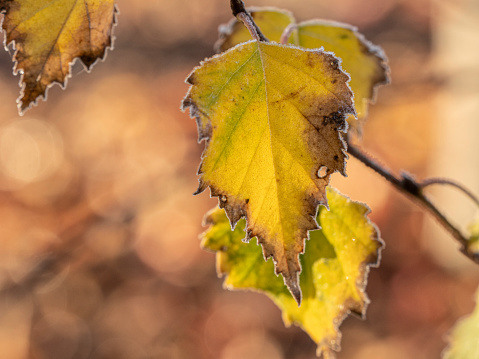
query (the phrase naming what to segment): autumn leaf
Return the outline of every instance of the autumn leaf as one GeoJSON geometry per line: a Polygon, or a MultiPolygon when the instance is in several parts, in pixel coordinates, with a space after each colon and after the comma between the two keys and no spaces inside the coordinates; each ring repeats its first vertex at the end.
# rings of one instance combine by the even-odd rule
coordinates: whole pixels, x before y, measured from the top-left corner
{"type": "Polygon", "coordinates": [[[253,240],[245,245],[241,240],[244,234],[245,221],[241,220],[233,232],[223,211],[219,209],[212,210],[206,217],[206,223],[212,225],[202,236],[202,244],[203,248],[216,252],[217,271],[220,276],[227,275],[224,284],[227,289],[247,289],[261,291],[270,297],[282,311],[283,319],[286,325],[294,324],[300,326],[318,345],[318,355],[323,351],[335,350],[339,352],[341,336],[338,327],[350,311],[364,316],[368,300],[365,290],[369,266],[378,264],[380,249],[382,245],[377,229],[367,218],[368,208],[364,205],[350,200],[329,187],[327,193],[330,211],[321,206],[316,220],[323,229],[310,232],[310,238],[306,243],[306,252],[301,258],[302,272],[300,276],[300,284],[303,291],[303,301],[299,308],[284,286],[281,279],[273,274],[273,262],[264,260],[260,248],[253,240]]]}
{"type": "Polygon", "coordinates": [[[247,239],[257,236],[263,247],[265,258],[273,257],[276,264],[276,272],[282,274],[286,284],[299,303],[301,296],[297,278],[301,269],[298,256],[303,250],[307,231],[318,228],[315,218],[318,204],[326,204],[325,188],[329,181],[330,174],[336,171],[345,173],[345,145],[340,135],[347,127],[344,116],[354,113],[351,91],[347,85],[348,77],[341,70],[335,56],[318,50],[304,50],[289,46],[252,41],[237,46],[222,54],[206,60],[192,72],[186,82],[192,85],[183,102],[183,109],[190,107],[190,114],[197,119],[200,142],[204,138],[207,142],[199,172],[200,176],[198,194],[210,186],[212,196],[219,197],[220,207],[224,207],[233,227],[243,215],[247,218],[247,239]]]}
{"type": "Polygon", "coordinates": [[[87,0],[83,1],[69,0],[0,0],[0,11],[5,14],[2,26],[6,36],[5,45],[13,43],[16,50],[13,57],[15,63],[14,74],[22,73],[20,83],[22,88],[21,95],[18,100],[20,112],[25,111],[41,97],[46,98],[47,89],[54,83],[58,83],[64,87],[67,79],[70,75],[70,68],[73,60],[79,57],[88,71],[97,59],[104,57],[106,49],[112,45],[112,28],[114,24],[116,10],[113,0],[87,0]]]}
{"type": "MultiPolygon", "coordinates": [[[[341,61],[342,69],[350,75],[351,79],[349,84],[354,94],[354,102],[359,122],[352,115],[348,119],[349,124],[360,132],[362,123],[367,116],[368,105],[374,99],[377,86],[388,83],[388,70],[387,61],[382,49],[368,41],[351,25],[321,20],[314,20],[296,24],[294,18],[290,12],[283,10],[271,8],[251,8],[250,12],[263,33],[269,40],[279,42],[282,35],[288,26],[290,27],[286,32],[288,42],[308,49],[323,48],[327,51],[333,52],[341,61]]],[[[227,25],[220,27],[220,39],[216,46],[221,52],[242,42],[251,40],[251,36],[245,26],[235,18],[227,25]]]]}
{"type": "Polygon", "coordinates": [[[453,330],[449,340],[450,341],[450,345],[442,357],[445,359],[464,359],[479,358],[479,289],[476,294],[476,307],[473,313],[469,316],[460,320],[456,325],[453,330]]]}

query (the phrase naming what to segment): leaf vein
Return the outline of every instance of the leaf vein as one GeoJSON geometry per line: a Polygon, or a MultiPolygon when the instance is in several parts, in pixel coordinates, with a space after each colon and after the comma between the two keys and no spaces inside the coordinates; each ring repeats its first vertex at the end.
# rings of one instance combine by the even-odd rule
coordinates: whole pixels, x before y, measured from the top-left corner
{"type": "Polygon", "coordinates": [[[264,54],[267,56],[275,62],[278,63],[283,64],[289,67],[294,69],[298,72],[302,73],[306,75],[315,81],[322,87],[327,91],[333,95],[344,107],[348,108],[351,106],[347,104],[341,99],[340,99],[336,93],[325,86],[324,83],[319,80],[315,78],[309,73],[298,67],[294,66],[291,64],[286,62],[280,61],[266,53],[264,54]]]}
{"type": "MultiPolygon", "coordinates": [[[[55,47],[58,43],[58,40],[63,32],[68,21],[72,13],[74,8],[75,8],[78,1],[79,0],[75,0],[74,4],[73,5],[65,18],[65,19],[50,49],[45,57],[45,61],[42,64],[41,68],[39,72],[39,79],[41,79],[44,69],[55,47]]],[[[60,58],[61,60],[61,55],[60,58]]]]}
{"type": "MultiPolygon", "coordinates": [[[[265,66],[263,56],[263,51],[260,51],[259,47],[260,43],[257,43],[258,49],[259,54],[262,66],[264,83],[265,89],[265,99],[267,114],[270,142],[271,156],[273,164],[275,174],[274,178],[278,178],[277,165],[275,159],[273,148],[273,135],[271,129],[270,113],[268,97],[268,93],[266,75],[265,66]]],[[[279,197],[279,193],[278,182],[274,181],[278,212],[279,219],[279,223],[283,224],[282,208],[280,204],[281,202],[279,197]]],[[[280,225],[281,233],[281,238],[284,238],[284,232],[283,227],[284,226],[280,225]]],[[[285,241],[281,240],[282,245],[283,249],[283,253],[285,250],[285,241]]],[[[279,262],[278,258],[275,258],[277,262],[279,262]]]]}

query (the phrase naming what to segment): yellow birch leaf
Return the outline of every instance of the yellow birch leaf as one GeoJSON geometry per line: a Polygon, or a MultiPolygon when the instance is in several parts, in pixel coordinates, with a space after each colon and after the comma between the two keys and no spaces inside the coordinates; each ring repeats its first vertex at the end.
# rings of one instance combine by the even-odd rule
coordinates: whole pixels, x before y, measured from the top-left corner
{"type": "Polygon", "coordinates": [[[104,57],[106,50],[112,43],[112,28],[114,24],[116,10],[113,0],[0,0],[0,11],[5,14],[2,26],[6,36],[5,45],[13,43],[16,50],[12,60],[16,61],[14,72],[23,74],[20,81],[22,89],[21,95],[18,100],[20,112],[25,111],[41,97],[46,98],[47,89],[54,83],[59,83],[63,88],[69,75],[72,62],[75,58],[80,58],[88,71],[96,60],[104,57]]]}
{"type": "MultiPolygon", "coordinates": [[[[360,133],[361,126],[366,117],[369,103],[374,100],[375,90],[379,85],[388,83],[388,68],[386,58],[381,48],[371,43],[353,27],[349,25],[331,21],[315,20],[295,24],[295,18],[288,12],[283,10],[270,8],[252,8],[248,10],[254,18],[262,19],[257,24],[265,36],[271,41],[279,41],[283,32],[289,25],[291,29],[288,43],[310,49],[323,48],[327,51],[333,52],[341,61],[342,69],[350,75],[351,79],[349,84],[354,94],[354,100],[358,121],[352,115],[348,119],[349,124],[360,133]]],[[[217,48],[223,51],[244,41],[250,40],[251,37],[243,24],[234,18],[228,25],[220,27],[220,38],[217,44],[217,48]]]]}
{"type": "Polygon", "coordinates": [[[191,86],[183,102],[183,110],[190,106],[190,113],[197,121],[200,141],[206,139],[207,143],[199,171],[200,176],[198,194],[210,186],[212,196],[219,197],[220,206],[225,208],[233,227],[242,216],[247,218],[247,239],[257,236],[263,247],[265,258],[273,257],[276,264],[276,272],[282,274],[286,284],[299,303],[301,295],[297,277],[301,269],[298,256],[303,250],[307,231],[319,228],[314,218],[319,204],[326,204],[325,188],[331,173],[338,171],[345,175],[345,145],[340,134],[348,128],[344,117],[354,113],[352,94],[347,84],[348,76],[342,72],[337,59],[330,54],[317,50],[306,50],[278,44],[252,41],[237,46],[222,54],[206,60],[192,72],[187,81],[191,86]]]}
{"type": "Polygon", "coordinates": [[[211,226],[202,236],[202,248],[216,252],[217,272],[219,276],[226,275],[224,286],[229,289],[244,289],[260,291],[270,297],[281,310],[285,325],[299,325],[318,345],[318,355],[327,353],[332,350],[339,351],[341,335],[338,328],[346,316],[352,311],[364,317],[368,301],[365,291],[369,266],[377,266],[379,259],[379,251],[382,245],[377,228],[366,218],[369,210],[365,205],[350,200],[329,187],[327,193],[330,211],[321,206],[316,220],[323,229],[310,232],[310,238],[306,243],[306,252],[301,258],[302,272],[300,276],[300,284],[303,291],[303,301],[299,308],[287,291],[281,280],[273,274],[273,262],[264,260],[260,249],[253,240],[246,244],[241,241],[245,225],[242,219],[233,232],[223,211],[219,209],[211,210],[204,221],[211,226]]]}

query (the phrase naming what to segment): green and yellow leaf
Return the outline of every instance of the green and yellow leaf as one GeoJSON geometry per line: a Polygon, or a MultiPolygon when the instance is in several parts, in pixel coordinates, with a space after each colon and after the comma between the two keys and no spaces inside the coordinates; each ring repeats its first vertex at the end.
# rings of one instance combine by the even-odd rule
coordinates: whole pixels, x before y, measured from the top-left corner
{"type": "Polygon", "coordinates": [[[260,291],[269,296],[280,308],[286,325],[294,324],[300,326],[318,345],[318,355],[323,351],[340,350],[340,337],[339,326],[348,313],[354,312],[364,316],[368,300],[365,290],[369,266],[378,264],[380,249],[382,245],[376,228],[367,218],[368,208],[364,205],[350,200],[329,187],[327,193],[330,211],[321,206],[316,220],[323,229],[310,232],[310,238],[306,243],[307,250],[301,258],[302,272],[300,276],[300,283],[303,294],[302,305],[298,307],[279,277],[273,275],[273,261],[265,261],[260,248],[253,239],[249,244],[241,241],[244,235],[245,221],[240,220],[233,232],[223,211],[219,209],[212,210],[207,216],[206,222],[212,226],[202,235],[202,244],[203,248],[216,252],[217,271],[220,276],[227,275],[224,284],[228,289],[246,289],[260,291]]]}
{"type": "MultiPolygon", "coordinates": [[[[352,26],[340,23],[316,20],[296,24],[293,16],[287,11],[269,8],[251,8],[250,12],[254,19],[261,19],[258,25],[265,36],[271,41],[279,42],[282,32],[290,25],[293,30],[289,32],[289,43],[309,49],[322,48],[333,53],[342,60],[341,66],[351,77],[350,86],[354,94],[354,102],[359,122],[352,115],[348,119],[349,124],[359,132],[362,123],[367,116],[368,105],[374,98],[374,94],[376,86],[388,83],[388,68],[385,56],[382,50],[368,41],[352,26]]],[[[251,36],[242,23],[235,19],[227,25],[220,28],[220,39],[216,47],[223,51],[244,41],[251,40],[251,36]]]]}
{"type": "Polygon", "coordinates": [[[304,50],[289,46],[252,41],[237,46],[222,54],[206,60],[192,72],[186,82],[192,85],[183,102],[183,109],[190,107],[190,114],[197,119],[200,140],[206,139],[207,143],[199,171],[200,177],[199,193],[210,187],[212,196],[219,197],[220,207],[224,207],[233,227],[242,216],[247,218],[247,239],[257,236],[263,247],[265,258],[273,257],[276,264],[276,272],[282,274],[288,287],[299,303],[301,295],[297,277],[301,269],[298,256],[303,250],[307,231],[318,228],[315,218],[318,204],[327,204],[325,188],[329,181],[330,174],[336,171],[345,173],[345,145],[340,134],[347,129],[346,114],[354,114],[352,94],[347,84],[348,76],[342,72],[335,57],[320,50],[304,50]]]}
{"type": "Polygon", "coordinates": [[[89,70],[96,60],[104,57],[106,49],[112,45],[112,30],[115,20],[115,9],[114,0],[87,0],[83,1],[69,0],[0,0],[0,11],[5,15],[2,26],[6,35],[5,45],[13,43],[16,50],[13,59],[16,63],[14,73],[22,73],[21,83],[22,92],[18,101],[20,112],[25,111],[41,97],[45,98],[47,90],[54,82],[64,86],[70,74],[70,69],[73,59],[80,58],[85,67],[89,70]]]}
{"type": "Polygon", "coordinates": [[[443,359],[464,359],[479,358],[479,289],[476,294],[476,307],[472,314],[469,316],[460,320],[456,325],[452,332],[450,339],[450,345],[444,354],[443,359]]]}

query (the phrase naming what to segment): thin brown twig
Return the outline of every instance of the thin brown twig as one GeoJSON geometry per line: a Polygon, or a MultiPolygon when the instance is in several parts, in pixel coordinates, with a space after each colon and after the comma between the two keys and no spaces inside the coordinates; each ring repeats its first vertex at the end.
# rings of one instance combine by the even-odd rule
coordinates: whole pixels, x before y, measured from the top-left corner
{"type": "Polygon", "coordinates": [[[479,205],[479,199],[476,195],[459,183],[450,179],[444,178],[429,178],[419,183],[420,187],[423,188],[428,187],[428,186],[437,184],[442,185],[448,185],[454,187],[458,189],[471,199],[478,207],[479,205]]]}
{"type": "MultiPolygon", "coordinates": [[[[386,168],[358,147],[348,142],[348,153],[379,174],[401,192],[406,194],[430,213],[434,216],[439,223],[458,241],[461,246],[461,252],[475,262],[479,264],[479,256],[475,253],[470,252],[468,249],[469,240],[462,233],[429,199],[422,191],[424,182],[420,183],[416,182],[412,176],[406,173],[401,173],[401,177],[397,177],[386,168]]],[[[454,183],[452,180],[448,184],[454,183]]],[[[428,183],[427,179],[425,182],[428,183]]]]}

